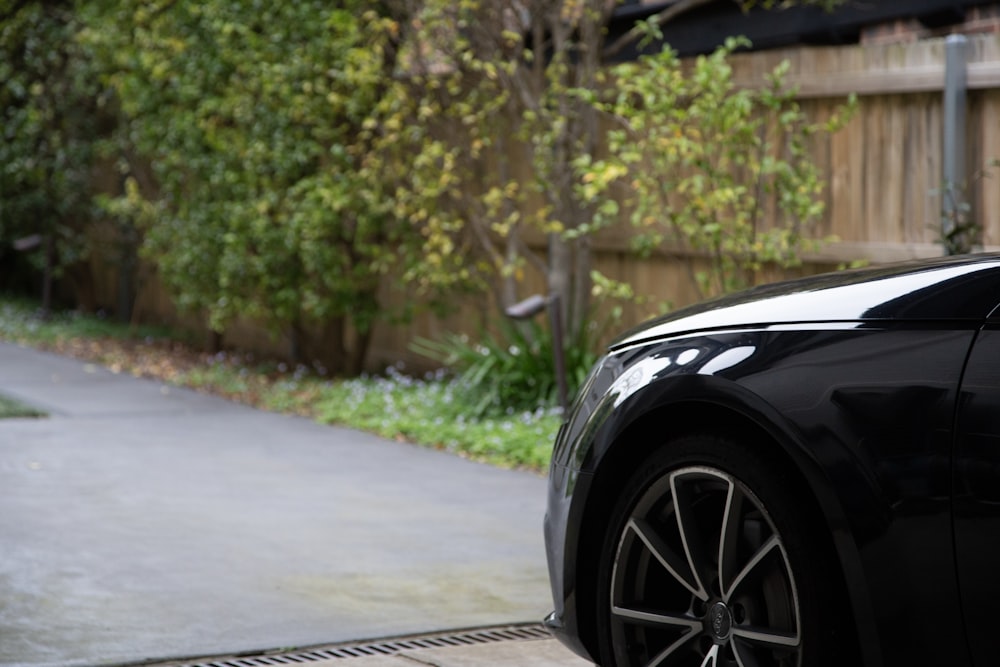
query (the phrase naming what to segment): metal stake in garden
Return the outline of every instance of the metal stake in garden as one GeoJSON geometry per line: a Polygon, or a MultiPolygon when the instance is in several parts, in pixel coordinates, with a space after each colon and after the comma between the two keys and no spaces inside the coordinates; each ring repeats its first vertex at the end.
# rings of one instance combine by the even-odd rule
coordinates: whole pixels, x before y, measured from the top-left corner
{"type": "Polygon", "coordinates": [[[551,333],[553,337],[553,351],[559,403],[564,415],[568,412],[568,394],[564,355],[561,305],[559,295],[554,293],[547,295],[533,295],[507,308],[504,312],[511,318],[517,320],[530,319],[548,307],[551,324],[551,333]]]}

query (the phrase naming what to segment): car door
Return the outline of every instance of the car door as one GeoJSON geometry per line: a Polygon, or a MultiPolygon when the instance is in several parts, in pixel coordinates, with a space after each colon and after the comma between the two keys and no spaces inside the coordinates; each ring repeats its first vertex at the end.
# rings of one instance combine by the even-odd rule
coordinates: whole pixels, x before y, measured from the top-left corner
{"type": "Polygon", "coordinates": [[[1000,306],[991,315],[974,343],[963,378],[957,412],[954,466],[954,523],[958,577],[967,635],[975,666],[983,667],[996,665],[1000,647],[1000,605],[997,600],[1000,595],[1000,306]]]}

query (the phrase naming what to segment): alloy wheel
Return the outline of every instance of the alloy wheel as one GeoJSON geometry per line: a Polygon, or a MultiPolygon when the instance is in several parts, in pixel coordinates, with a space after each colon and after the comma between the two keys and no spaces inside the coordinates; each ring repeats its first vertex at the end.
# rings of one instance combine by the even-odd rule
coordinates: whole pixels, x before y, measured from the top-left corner
{"type": "Polygon", "coordinates": [[[610,583],[610,624],[616,664],[652,667],[795,667],[801,666],[802,637],[798,594],[785,546],[768,512],[751,489],[732,474],[708,466],[690,466],[672,470],[656,479],[632,506],[620,531],[610,583]]]}

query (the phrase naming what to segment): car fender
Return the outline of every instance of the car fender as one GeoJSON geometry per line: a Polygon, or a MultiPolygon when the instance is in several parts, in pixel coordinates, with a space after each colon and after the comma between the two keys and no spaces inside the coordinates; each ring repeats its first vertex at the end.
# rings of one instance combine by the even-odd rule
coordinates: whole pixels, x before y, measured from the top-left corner
{"type": "MultiPolygon", "coordinates": [[[[567,464],[585,475],[597,470],[615,443],[630,437],[637,425],[657,423],[657,415],[689,415],[698,410],[707,415],[731,415],[733,423],[750,423],[781,451],[810,489],[827,525],[836,550],[855,623],[858,640],[866,665],[877,666],[882,664],[879,640],[861,558],[852,525],[837,489],[839,483],[856,491],[865,488],[863,495],[871,501],[866,509],[855,507],[867,521],[879,516],[886,521],[886,509],[878,500],[883,497],[877,485],[877,477],[863,465],[836,466],[847,479],[831,480],[824,471],[832,463],[851,454],[846,450],[819,452],[808,446],[808,439],[795,424],[761,396],[741,384],[739,375],[703,374],[700,367],[681,365],[653,372],[639,361],[625,366],[598,404],[589,406],[589,417],[577,442],[590,442],[589,446],[577,448],[567,464]]],[[[664,441],[692,430],[689,422],[671,424],[659,422],[656,432],[664,441]]],[[[673,349],[682,360],[684,351],[692,349],[689,341],[673,349]]],[[[635,454],[637,461],[648,455],[649,451],[635,454]]],[[[648,446],[648,441],[638,441],[636,447],[648,446]]],[[[697,343],[705,348],[704,340],[697,343]]]]}

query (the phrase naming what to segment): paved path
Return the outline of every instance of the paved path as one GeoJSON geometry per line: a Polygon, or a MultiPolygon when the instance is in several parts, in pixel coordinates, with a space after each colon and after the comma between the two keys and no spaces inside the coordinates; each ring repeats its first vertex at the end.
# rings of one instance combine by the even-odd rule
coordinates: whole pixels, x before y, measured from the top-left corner
{"type": "MultiPolygon", "coordinates": [[[[544,482],[539,476],[476,464],[448,455],[309,421],[262,412],[197,393],[109,372],[86,363],[0,343],[0,392],[49,411],[47,420],[0,420],[0,663],[9,665],[98,664],[300,646],[485,625],[538,621],[550,606],[541,535],[544,482]]],[[[552,642],[535,642],[563,656],[552,642]]]]}

